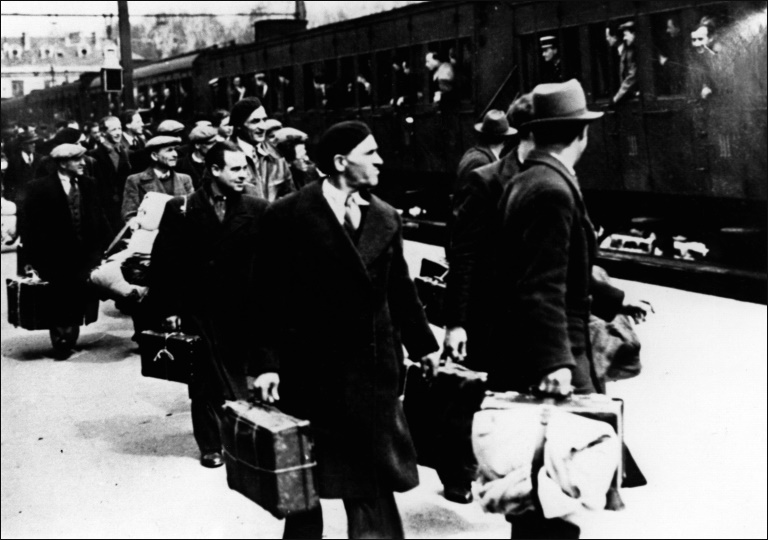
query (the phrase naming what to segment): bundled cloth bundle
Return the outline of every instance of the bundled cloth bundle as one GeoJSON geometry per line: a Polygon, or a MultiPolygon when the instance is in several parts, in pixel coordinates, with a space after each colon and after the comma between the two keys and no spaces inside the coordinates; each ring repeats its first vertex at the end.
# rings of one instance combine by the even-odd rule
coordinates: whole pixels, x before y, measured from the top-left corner
{"type": "Polygon", "coordinates": [[[581,510],[600,510],[606,507],[606,498],[619,466],[621,453],[621,442],[614,429],[609,423],[571,413],[553,406],[542,405],[483,410],[475,414],[472,435],[473,448],[478,462],[479,479],[481,484],[478,494],[481,506],[488,512],[517,515],[540,508],[546,519],[559,518],[576,523],[581,510]]]}
{"type": "Polygon", "coordinates": [[[14,243],[17,235],[17,222],[16,213],[17,209],[14,203],[3,198],[1,199],[2,207],[2,223],[1,227],[2,241],[2,245],[14,243]]]}
{"type": "Polygon", "coordinates": [[[172,195],[156,192],[148,192],[145,195],[135,217],[135,222],[139,229],[147,231],[156,231],[159,227],[167,201],[171,199],[172,195]]]}

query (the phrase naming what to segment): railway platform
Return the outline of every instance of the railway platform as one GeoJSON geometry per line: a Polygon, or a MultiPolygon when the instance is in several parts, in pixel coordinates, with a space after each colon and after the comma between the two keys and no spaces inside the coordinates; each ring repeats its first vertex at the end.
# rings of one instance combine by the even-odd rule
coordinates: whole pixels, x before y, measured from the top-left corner
{"type": "MultiPolygon", "coordinates": [[[[111,302],[102,303],[99,321],[83,329],[79,351],[66,362],[53,361],[47,332],[19,330],[7,324],[7,299],[2,285],[2,348],[0,395],[2,402],[2,538],[65,537],[94,538],[276,538],[282,535],[282,523],[240,495],[227,488],[225,470],[201,468],[192,432],[186,388],[179,384],[144,378],[131,337],[132,321],[115,310],[111,302]]],[[[622,397],[626,404],[626,439],[650,483],[646,487],[622,491],[627,510],[591,514],[583,531],[582,538],[766,538],[766,526],[766,380],[766,306],[725,299],[617,279],[618,284],[651,300],[657,312],[637,330],[642,342],[643,373],[635,379],[609,384],[609,394],[622,397]]],[[[440,497],[441,486],[434,471],[420,468],[421,486],[397,498],[409,538],[509,538],[509,526],[501,516],[484,514],[476,504],[461,506],[440,497]]],[[[327,538],[345,538],[346,517],[340,501],[323,501],[327,538]]],[[[421,257],[440,258],[439,249],[407,242],[406,249],[412,272],[417,272],[421,257]]],[[[15,269],[15,253],[2,253],[2,278],[10,277],[15,269]]]]}

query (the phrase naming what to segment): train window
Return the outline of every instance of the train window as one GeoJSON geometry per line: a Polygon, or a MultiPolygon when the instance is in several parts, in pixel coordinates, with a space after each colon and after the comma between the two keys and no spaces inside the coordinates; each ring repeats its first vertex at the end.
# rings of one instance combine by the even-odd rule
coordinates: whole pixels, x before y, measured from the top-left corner
{"type": "Polygon", "coordinates": [[[331,84],[335,79],[335,61],[329,61],[333,63],[325,62],[320,62],[304,65],[305,97],[305,109],[319,109],[328,107],[331,84]],[[327,71],[329,67],[333,68],[331,72],[327,71]]]}
{"type": "Polygon", "coordinates": [[[273,70],[272,75],[272,85],[274,90],[273,94],[274,100],[273,108],[277,111],[286,112],[295,105],[294,99],[293,78],[293,73],[291,67],[285,67],[277,70],[273,70]]]}
{"type": "Polygon", "coordinates": [[[531,90],[535,85],[539,83],[538,68],[538,56],[539,52],[537,38],[534,34],[520,37],[521,50],[520,67],[521,71],[522,85],[526,92],[531,90]]]}
{"type": "Polygon", "coordinates": [[[334,88],[334,93],[331,108],[350,108],[356,106],[355,99],[355,79],[356,75],[355,71],[354,58],[351,57],[341,58],[341,67],[334,88]]]}
{"type": "Polygon", "coordinates": [[[564,71],[561,53],[562,49],[558,36],[554,33],[546,33],[539,36],[538,40],[539,52],[539,72],[538,83],[547,83],[560,82],[564,80],[564,71]]]}
{"type": "Polygon", "coordinates": [[[654,15],[651,19],[651,35],[653,42],[653,64],[656,86],[656,93],[660,95],[681,94],[684,88],[685,70],[685,37],[683,32],[680,14],[676,12],[670,12],[654,15]]]}
{"type": "Polygon", "coordinates": [[[390,51],[381,51],[376,54],[376,103],[380,106],[392,105],[394,73],[397,68],[390,51]]]}
{"type": "Polygon", "coordinates": [[[233,104],[248,96],[248,92],[245,81],[245,76],[240,75],[232,77],[230,90],[231,98],[231,103],[233,104]]]}
{"type": "Polygon", "coordinates": [[[271,85],[269,83],[267,79],[267,74],[264,72],[257,72],[252,75],[251,83],[252,89],[252,95],[260,99],[262,103],[269,107],[272,107],[271,85]]]}
{"type": "Polygon", "coordinates": [[[358,107],[370,107],[372,103],[373,60],[371,55],[363,55],[358,58],[357,74],[355,83],[357,91],[358,107]]]}
{"type": "Polygon", "coordinates": [[[394,58],[392,64],[393,74],[395,85],[394,104],[398,106],[404,106],[413,105],[417,103],[420,98],[418,73],[419,69],[414,67],[414,56],[411,49],[407,48],[400,48],[395,51],[394,58]]]}
{"type": "Polygon", "coordinates": [[[562,80],[576,79],[581,81],[581,58],[580,51],[579,28],[572,27],[561,30],[562,51],[561,51],[563,66],[561,71],[562,75],[562,80]]]}
{"type": "Polygon", "coordinates": [[[472,65],[473,55],[471,38],[463,38],[458,41],[456,55],[455,54],[458,79],[458,85],[459,99],[462,101],[472,101],[472,84],[473,78],[472,65]]]}

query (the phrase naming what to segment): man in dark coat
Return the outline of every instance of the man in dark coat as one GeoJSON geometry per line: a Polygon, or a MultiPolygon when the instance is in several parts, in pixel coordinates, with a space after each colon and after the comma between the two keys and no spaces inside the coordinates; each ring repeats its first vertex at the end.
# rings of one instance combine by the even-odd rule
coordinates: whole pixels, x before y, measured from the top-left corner
{"type": "MultiPolygon", "coordinates": [[[[350,538],[403,538],[402,523],[392,493],[410,490],[418,484],[415,452],[399,398],[403,362],[402,341],[412,356],[434,373],[438,346],[428,324],[403,256],[402,223],[397,211],[367,191],[378,183],[378,168],[383,164],[368,126],[352,120],[331,126],[318,144],[318,165],[331,176],[275,202],[264,219],[261,270],[254,281],[263,293],[263,349],[260,371],[254,385],[266,401],[278,399],[282,411],[310,421],[314,432],[320,497],[344,499],[350,538]]],[[[287,517],[284,538],[322,538],[322,510],[287,517]]]]}
{"type": "Polygon", "coordinates": [[[112,234],[104,214],[95,181],[83,175],[85,149],[79,145],[61,144],[50,153],[57,166],[56,172],[47,177],[36,180],[29,185],[28,194],[24,202],[22,237],[28,262],[55,291],[57,309],[53,316],[53,326],[50,331],[56,357],[61,360],[69,357],[79,335],[79,327],[83,322],[87,302],[99,302],[88,292],[87,283],[90,270],[98,264],[112,234]]]}
{"type": "Polygon", "coordinates": [[[637,54],[636,49],[636,30],[633,21],[628,21],[619,26],[619,30],[623,32],[623,38],[624,46],[621,53],[619,65],[620,67],[619,72],[621,80],[620,87],[612,99],[612,104],[617,104],[627,99],[631,99],[637,95],[639,87],[637,54]]]}
{"type": "Polygon", "coordinates": [[[222,465],[221,444],[217,420],[223,400],[247,399],[247,377],[248,340],[254,339],[253,330],[247,323],[251,307],[246,300],[255,243],[261,217],[268,205],[266,201],[243,193],[247,172],[245,155],[232,143],[216,143],[206,155],[207,173],[204,185],[186,200],[179,196],[167,203],[152,253],[150,272],[150,291],[147,298],[154,312],[162,319],[179,317],[183,331],[201,337],[205,346],[205,353],[193,368],[194,375],[191,387],[193,432],[201,453],[201,463],[208,468],[222,465]]]}
{"type": "Polygon", "coordinates": [[[108,116],[99,121],[103,136],[92,156],[96,159],[96,177],[107,217],[114,231],[119,231],[123,224],[121,214],[122,198],[127,177],[131,174],[131,165],[128,152],[122,144],[122,128],[119,118],[112,116],[108,116]]]}
{"type": "Polygon", "coordinates": [[[179,161],[176,171],[180,173],[188,175],[191,179],[195,190],[200,188],[205,171],[205,156],[208,151],[218,140],[218,133],[217,129],[206,125],[202,125],[194,127],[189,135],[189,140],[192,147],[192,151],[182,158],[179,161]]]}
{"type": "MultiPolygon", "coordinates": [[[[532,387],[548,394],[590,393],[603,390],[592,363],[588,326],[590,311],[615,314],[622,310],[635,315],[651,306],[628,304],[621,290],[593,285],[592,265],[596,255],[596,239],[573,167],[586,149],[588,124],[603,114],[587,111],[584,91],[576,80],[563,83],[538,85],[533,92],[534,119],[526,125],[534,135],[535,147],[524,163],[521,172],[507,185],[499,205],[501,228],[496,244],[497,303],[486,353],[490,388],[526,392],[532,387]]],[[[548,520],[538,513],[530,512],[513,518],[512,538],[579,537],[579,528],[561,520],[548,520]]]]}
{"type": "Polygon", "coordinates": [[[40,163],[41,156],[35,151],[35,146],[40,140],[39,136],[33,132],[26,132],[19,135],[16,148],[9,153],[8,160],[8,168],[5,173],[3,181],[3,195],[5,199],[18,204],[22,201],[25,189],[34,178],[40,163]]]}

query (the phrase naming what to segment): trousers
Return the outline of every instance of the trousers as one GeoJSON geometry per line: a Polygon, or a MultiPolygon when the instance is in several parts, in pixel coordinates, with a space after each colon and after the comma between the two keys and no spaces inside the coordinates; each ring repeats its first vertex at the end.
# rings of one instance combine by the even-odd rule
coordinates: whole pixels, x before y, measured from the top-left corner
{"type": "Polygon", "coordinates": [[[194,437],[202,454],[221,451],[222,445],[219,427],[223,402],[200,397],[196,397],[191,399],[191,412],[194,437]]]}
{"type": "MultiPolygon", "coordinates": [[[[381,538],[404,539],[404,532],[402,522],[393,493],[381,497],[368,499],[343,499],[348,521],[348,539],[376,539],[381,538]]],[[[322,509],[319,507],[308,512],[291,515],[286,518],[283,539],[317,539],[322,538],[323,530],[323,520],[322,509]]]]}

